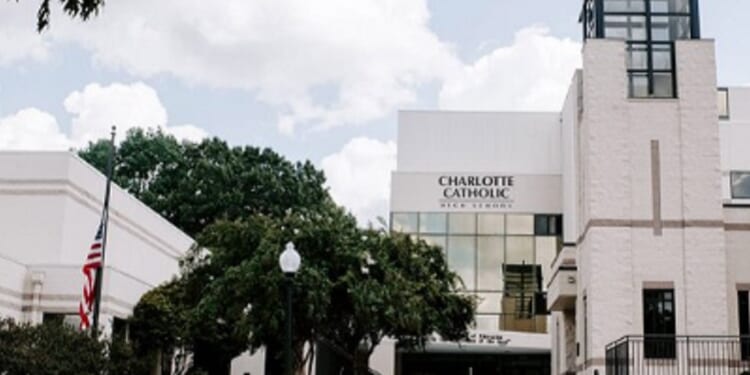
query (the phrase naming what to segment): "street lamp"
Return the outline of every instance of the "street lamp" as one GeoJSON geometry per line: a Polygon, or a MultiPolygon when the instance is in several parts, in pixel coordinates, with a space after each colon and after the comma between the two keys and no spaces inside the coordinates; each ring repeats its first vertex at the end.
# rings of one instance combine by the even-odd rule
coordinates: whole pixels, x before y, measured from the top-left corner
{"type": "Polygon", "coordinates": [[[293,375],[292,356],[292,295],[293,279],[300,267],[301,262],[301,258],[293,243],[289,241],[279,258],[279,264],[282,271],[286,277],[287,311],[286,313],[287,327],[285,347],[285,353],[286,371],[287,375],[293,375]]]}

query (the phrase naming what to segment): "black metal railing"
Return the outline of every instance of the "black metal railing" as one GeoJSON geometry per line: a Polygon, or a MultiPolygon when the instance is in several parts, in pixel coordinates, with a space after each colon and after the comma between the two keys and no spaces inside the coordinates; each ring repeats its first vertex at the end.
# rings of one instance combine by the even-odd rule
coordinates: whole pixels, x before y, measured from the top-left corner
{"type": "Polygon", "coordinates": [[[716,374],[725,375],[750,375],[750,336],[685,336],[663,335],[649,335],[645,336],[626,336],[606,346],[606,375],[712,375],[716,374]]]}

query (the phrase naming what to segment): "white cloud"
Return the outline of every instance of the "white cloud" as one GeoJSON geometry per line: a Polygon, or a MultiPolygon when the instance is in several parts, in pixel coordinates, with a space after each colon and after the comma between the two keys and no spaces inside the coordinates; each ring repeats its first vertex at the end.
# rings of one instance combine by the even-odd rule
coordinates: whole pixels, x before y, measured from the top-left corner
{"type": "Polygon", "coordinates": [[[414,102],[416,88],[421,84],[439,79],[460,65],[448,45],[440,41],[429,28],[429,12],[426,0],[224,0],[219,7],[214,2],[195,0],[131,0],[108,2],[99,16],[82,25],[77,22],[62,22],[66,17],[57,14],[51,33],[58,39],[79,43],[92,51],[97,62],[106,66],[119,68],[144,78],[166,73],[188,82],[218,87],[252,90],[261,101],[274,106],[279,110],[279,130],[289,135],[302,125],[319,128],[362,123],[383,117],[395,108],[414,102]]]}
{"type": "Polygon", "coordinates": [[[36,22],[36,10],[38,6],[38,2],[30,1],[0,1],[0,66],[27,59],[34,61],[41,61],[48,58],[50,44],[48,38],[35,32],[36,22]]]}
{"type": "Polygon", "coordinates": [[[322,167],[326,175],[331,194],[336,202],[348,208],[357,218],[360,224],[376,223],[377,217],[387,218],[391,173],[396,167],[396,145],[394,141],[383,142],[369,138],[359,137],[351,140],[338,152],[328,156],[322,160],[322,167]]]}
{"type": "Polygon", "coordinates": [[[71,138],[78,146],[84,146],[90,141],[109,137],[111,125],[117,126],[119,134],[124,134],[127,130],[138,127],[145,128],[165,127],[167,123],[167,113],[154,89],[141,82],[129,84],[114,83],[108,86],[102,86],[97,83],[88,84],[83,90],[70,93],[64,101],[65,109],[73,115],[71,126],[71,138]]]}
{"type": "Polygon", "coordinates": [[[50,114],[35,108],[26,108],[4,118],[0,118],[0,150],[64,150],[70,148],[70,143],[66,135],[62,133],[55,118],[50,114]]]}
{"type": "Polygon", "coordinates": [[[560,39],[549,35],[549,30],[543,27],[533,26],[517,31],[512,45],[498,48],[477,60],[474,64],[467,65],[446,79],[440,93],[440,105],[443,109],[466,110],[500,110],[525,111],[560,110],[575,69],[581,66],[581,44],[568,39],[560,39]]]}
{"type": "Polygon", "coordinates": [[[61,149],[85,147],[89,142],[104,138],[109,138],[111,125],[117,126],[118,141],[122,140],[127,130],[134,128],[154,129],[159,128],[181,140],[197,142],[209,136],[204,130],[192,124],[169,126],[167,112],[154,89],[143,83],[137,82],[132,84],[115,83],[105,86],[95,83],[87,85],[83,90],[71,92],[63,102],[67,111],[73,114],[70,135],[61,132],[56,119],[50,114],[34,108],[25,109],[11,116],[0,119],[0,149],[61,149]]]}

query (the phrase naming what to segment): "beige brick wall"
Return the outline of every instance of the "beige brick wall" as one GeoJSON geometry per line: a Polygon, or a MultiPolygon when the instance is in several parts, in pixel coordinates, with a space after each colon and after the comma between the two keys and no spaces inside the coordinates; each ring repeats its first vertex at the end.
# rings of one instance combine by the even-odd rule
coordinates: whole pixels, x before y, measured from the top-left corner
{"type": "Polygon", "coordinates": [[[577,306],[576,335],[583,351],[577,359],[577,366],[592,374],[595,368],[602,374],[606,344],[628,334],[642,334],[642,289],[645,282],[672,282],[676,291],[677,334],[729,334],[727,262],[721,196],[720,154],[716,93],[716,68],[713,41],[679,41],[676,47],[678,99],[628,99],[624,42],[608,40],[588,40],[584,48],[584,113],[578,136],[581,183],[581,242],[578,249],[579,281],[579,298],[577,306]],[[651,140],[658,140],[661,175],[660,211],[664,226],[663,233],[657,236],[653,227],[654,211],[651,140]],[[583,326],[583,295],[587,296],[587,330],[583,326]]]}

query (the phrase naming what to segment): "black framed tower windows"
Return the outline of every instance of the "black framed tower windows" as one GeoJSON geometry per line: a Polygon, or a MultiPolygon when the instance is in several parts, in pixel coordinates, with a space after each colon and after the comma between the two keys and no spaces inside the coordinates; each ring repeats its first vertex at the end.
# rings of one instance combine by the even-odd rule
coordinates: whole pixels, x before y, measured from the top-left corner
{"type": "Polygon", "coordinates": [[[697,1],[693,0],[585,0],[582,15],[582,21],[584,25],[584,38],[605,38],[626,40],[627,46],[627,60],[629,96],[633,98],[677,98],[676,70],[675,65],[674,41],[684,39],[698,39],[700,35],[697,7],[697,1]]]}

